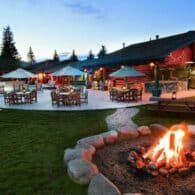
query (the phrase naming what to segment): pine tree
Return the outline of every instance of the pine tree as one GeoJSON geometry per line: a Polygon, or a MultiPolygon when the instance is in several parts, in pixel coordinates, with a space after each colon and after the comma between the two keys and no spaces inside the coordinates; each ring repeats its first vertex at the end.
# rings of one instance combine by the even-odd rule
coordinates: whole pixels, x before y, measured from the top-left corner
{"type": "Polygon", "coordinates": [[[5,69],[10,70],[14,69],[20,66],[20,58],[17,50],[15,46],[15,43],[13,38],[13,34],[9,26],[7,26],[3,31],[3,35],[1,51],[1,64],[2,62],[5,67],[6,65],[5,69]]]}
{"type": "Polygon", "coordinates": [[[106,48],[103,44],[102,47],[98,54],[98,56],[99,58],[105,56],[107,52],[106,49],[106,48]]]}
{"type": "Polygon", "coordinates": [[[33,50],[32,52],[32,48],[30,45],[29,49],[29,53],[28,51],[27,57],[31,65],[33,65],[35,62],[35,58],[33,50]]]}
{"type": "Polygon", "coordinates": [[[90,49],[89,54],[87,58],[89,60],[94,59],[94,55],[90,49]]]}
{"type": "Polygon", "coordinates": [[[59,59],[59,57],[56,50],[55,49],[53,57],[53,61],[57,62],[61,61],[59,59]]]}
{"type": "Polygon", "coordinates": [[[74,62],[74,61],[78,61],[78,58],[76,54],[75,55],[75,51],[74,49],[70,58],[70,60],[74,62]]]}

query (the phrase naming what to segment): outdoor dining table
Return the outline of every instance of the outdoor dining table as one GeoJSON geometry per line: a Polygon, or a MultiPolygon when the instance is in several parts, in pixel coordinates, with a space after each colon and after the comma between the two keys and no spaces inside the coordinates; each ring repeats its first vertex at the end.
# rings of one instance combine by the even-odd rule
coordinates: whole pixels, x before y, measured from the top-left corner
{"type": "Polygon", "coordinates": [[[79,104],[80,106],[80,94],[76,93],[77,92],[73,92],[69,91],[71,92],[59,92],[58,95],[59,95],[61,100],[63,103],[63,104],[68,105],[72,105],[77,104],[75,105],[79,104]]]}
{"type": "Polygon", "coordinates": [[[30,99],[30,93],[32,92],[26,91],[19,91],[21,92],[17,92],[15,93],[18,98],[18,100],[22,101],[20,102],[23,103],[30,103],[31,102],[30,99]]]}
{"type": "Polygon", "coordinates": [[[59,92],[59,95],[64,96],[68,96],[72,93],[68,92],[59,92]]]}

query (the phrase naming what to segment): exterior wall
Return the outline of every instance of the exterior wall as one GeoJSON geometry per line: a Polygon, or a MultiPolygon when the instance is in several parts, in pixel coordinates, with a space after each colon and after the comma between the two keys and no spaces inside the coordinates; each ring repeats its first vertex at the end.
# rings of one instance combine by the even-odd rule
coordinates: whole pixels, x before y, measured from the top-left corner
{"type": "MultiPolygon", "coordinates": [[[[195,44],[191,44],[191,45],[178,49],[172,52],[165,58],[164,63],[161,63],[160,66],[161,68],[172,67],[180,66],[184,66],[187,61],[194,61],[195,59],[195,44]]],[[[149,66],[151,65],[147,64],[145,64],[141,65],[133,66],[133,68],[145,74],[145,77],[138,77],[128,78],[128,82],[141,82],[141,83],[153,80],[154,73],[154,69],[149,66]]],[[[109,74],[119,69],[121,67],[119,66],[115,67],[109,68],[105,68],[105,78],[107,79],[109,78],[109,74]]],[[[110,79],[116,81],[114,82],[116,86],[121,86],[125,84],[125,83],[124,79],[110,79]]]]}
{"type": "Polygon", "coordinates": [[[184,47],[180,49],[178,49],[170,53],[165,59],[165,64],[169,66],[176,66],[180,65],[180,66],[184,65],[187,61],[192,61],[193,59],[194,52],[193,49],[193,45],[189,45],[191,46],[184,47]]]}

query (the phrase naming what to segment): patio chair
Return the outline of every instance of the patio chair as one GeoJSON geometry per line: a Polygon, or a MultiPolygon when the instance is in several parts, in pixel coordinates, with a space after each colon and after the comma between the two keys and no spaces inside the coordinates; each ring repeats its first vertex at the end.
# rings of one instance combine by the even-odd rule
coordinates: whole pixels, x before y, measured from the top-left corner
{"type": "Polygon", "coordinates": [[[30,93],[26,93],[25,95],[24,93],[24,103],[31,103],[29,104],[33,103],[31,101],[31,94],[30,93]]]}
{"type": "Polygon", "coordinates": [[[115,89],[111,88],[109,91],[110,100],[112,101],[117,100],[117,91],[115,89]]]}
{"type": "Polygon", "coordinates": [[[4,90],[5,86],[4,85],[0,85],[0,94],[4,94],[5,91],[4,90]]]}
{"type": "Polygon", "coordinates": [[[10,104],[18,104],[22,103],[22,96],[20,95],[18,95],[14,92],[12,92],[8,94],[9,101],[8,99],[9,103],[10,104]]]}
{"type": "Polygon", "coordinates": [[[141,88],[142,89],[138,90],[137,98],[140,100],[142,100],[143,89],[141,88]]]}
{"type": "Polygon", "coordinates": [[[32,90],[30,94],[31,102],[34,102],[32,101],[37,102],[37,91],[36,90],[32,90]]]}
{"type": "Polygon", "coordinates": [[[84,103],[88,103],[88,90],[84,90],[86,91],[84,93],[80,93],[80,102],[84,103]]]}
{"type": "Polygon", "coordinates": [[[15,92],[14,97],[16,105],[17,104],[22,104],[23,102],[23,98],[22,94],[16,94],[15,92]]]}
{"type": "Polygon", "coordinates": [[[4,99],[4,104],[9,104],[9,97],[8,93],[5,92],[3,95],[4,99]]]}
{"type": "Polygon", "coordinates": [[[125,101],[124,94],[125,93],[121,91],[117,91],[116,94],[116,100],[119,101],[125,101]]]}
{"type": "Polygon", "coordinates": [[[56,93],[56,91],[51,91],[51,96],[52,106],[56,105],[59,106],[60,106],[61,102],[63,104],[65,104],[65,99],[63,97],[56,93]]]}
{"type": "Polygon", "coordinates": [[[132,95],[132,100],[137,102],[138,100],[138,89],[131,89],[132,95]]]}
{"type": "Polygon", "coordinates": [[[80,105],[81,103],[80,97],[80,93],[74,93],[70,95],[72,99],[72,104],[76,105],[80,105]]]}

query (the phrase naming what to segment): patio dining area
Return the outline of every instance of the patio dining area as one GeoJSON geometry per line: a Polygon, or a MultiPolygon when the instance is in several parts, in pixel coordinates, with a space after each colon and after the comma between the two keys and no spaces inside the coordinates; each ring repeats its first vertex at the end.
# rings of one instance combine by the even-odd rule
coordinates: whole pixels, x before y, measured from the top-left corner
{"type": "MultiPolygon", "coordinates": [[[[89,89],[88,92],[88,103],[81,103],[81,105],[80,106],[76,105],[66,106],[54,106],[52,105],[51,96],[51,91],[49,90],[38,91],[37,94],[37,99],[38,99],[37,103],[29,104],[5,104],[3,95],[0,95],[0,108],[11,109],[35,110],[57,111],[74,111],[89,110],[112,109],[129,107],[133,107],[143,105],[151,104],[156,103],[149,100],[152,94],[148,93],[143,93],[142,97],[142,101],[121,102],[113,101],[110,100],[109,93],[108,91],[101,91],[89,89]]],[[[188,91],[177,92],[177,99],[182,98],[195,96],[195,90],[190,90],[188,91]]],[[[165,98],[169,98],[173,95],[170,93],[166,93],[161,96],[161,97],[165,98]]]]}

